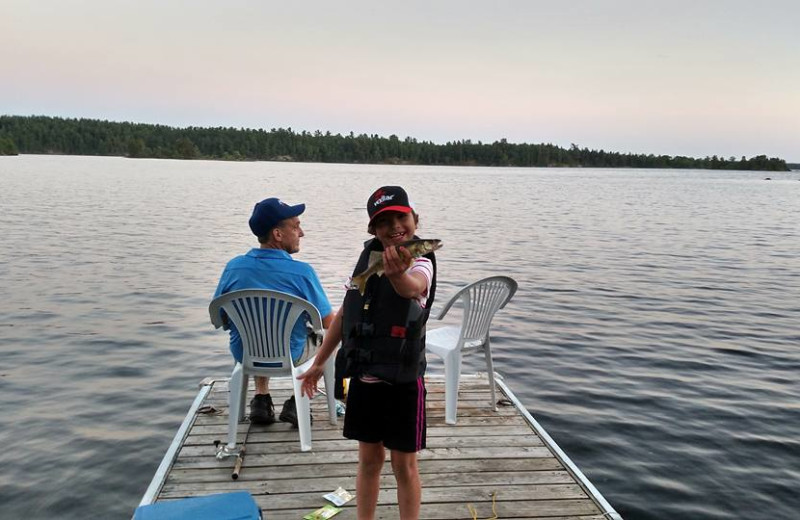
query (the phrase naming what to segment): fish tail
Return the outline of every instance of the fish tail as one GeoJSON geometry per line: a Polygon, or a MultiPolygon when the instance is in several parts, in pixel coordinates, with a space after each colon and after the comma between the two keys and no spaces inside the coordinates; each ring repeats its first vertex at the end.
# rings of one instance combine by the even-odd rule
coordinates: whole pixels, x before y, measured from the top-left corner
{"type": "Polygon", "coordinates": [[[367,278],[363,275],[356,275],[351,280],[351,286],[356,287],[361,295],[363,296],[365,292],[367,278]]]}

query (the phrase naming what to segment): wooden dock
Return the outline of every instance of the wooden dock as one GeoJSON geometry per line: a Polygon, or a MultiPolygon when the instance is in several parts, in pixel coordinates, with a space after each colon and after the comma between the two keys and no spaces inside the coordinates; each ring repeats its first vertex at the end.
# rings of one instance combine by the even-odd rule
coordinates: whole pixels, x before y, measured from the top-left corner
{"type": "MultiPolygon", "coordinates": [[[[498,382],[502,404],[495,413],[491,408],[487,375],[463,375],[459,395],[458,425],[446,425],[444,419],[444,380],[440,377],[427,377],[428,401],[427,449],[418,454],[423,489],[421,519],[473,519],[469,504],[477,511],[477,518],[575,520],[622,519],[520,403],[500,378],[498,382]]],[[[337,428],[328,423],[324,396],[312,399],[313,427],[313,450],[301,453],[297,430],[285,423],[251,427],[242,472],[237,481],[230,478],[235,459],[215,460],[214,440],[225,442],[227,427],[227,379],[205,382],[140,504],[238,490],[248,490],[263,510],[265,520],[298,519],[327,503],[321,496],[341,486],[354,494],[358,444],[341,436],[342,417],[337,428]]],[[[387,459],[376,519],[399,519],[395,482],[387,459]]],[[[291,391],[289,380],[272,379],[271,388],[277,412],[291,391]]],[[[355,519],[355,499],[335,519],[355,519]]],[[[239,424],[240,443],[249,424],[239,424]]]]}

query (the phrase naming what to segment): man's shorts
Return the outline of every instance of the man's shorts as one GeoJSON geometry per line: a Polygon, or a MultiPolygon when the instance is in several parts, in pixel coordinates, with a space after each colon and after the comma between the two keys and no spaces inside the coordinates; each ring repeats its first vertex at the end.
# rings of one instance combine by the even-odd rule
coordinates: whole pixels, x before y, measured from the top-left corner
{"type": "Polygon", "coordinates": [[[424,449],[426,445],[426,424],[425,401],[427,392],[424,385],[424,380],[421,376],[416,382],[400,384],[391,384],[383,382],[366,383],[356,378],[351,378],[348,390],[343,434],[347,438],[369,443],[382,442],[387,449],[411,453],[424,449]]]}

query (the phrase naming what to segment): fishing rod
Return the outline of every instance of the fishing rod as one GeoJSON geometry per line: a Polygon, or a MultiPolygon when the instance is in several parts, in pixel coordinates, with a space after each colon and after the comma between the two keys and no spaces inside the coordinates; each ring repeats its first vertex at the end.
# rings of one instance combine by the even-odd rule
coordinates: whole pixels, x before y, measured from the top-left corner
{"type": "MultiPolygon", "coordinates": [[[[246,443],[253,423],[250,421],[246,430],[241,447],[236,453],[236,459],[231,477],[233,480],[237,480],[240,474],[246,450],[246,443]]],[[[233,450],[229,451],[222,444],[220,440],[213,440],[217,453],[216,457],[218,461],[233,455],[233,450]]],[[[202,412],[206,414],[210,412],[202,412]]],[[[210,407],[213,411],[213,407],[210,407]]]]}
{"type": "Polygon", "coordinates": [[[249,434],[251,428],[253,423],[249,421],[242,444],[242,446],[237,455],[233,470],[231,477],[233,480],[237,480],[240,474],[246,450],[246,444],[249,434]]]}

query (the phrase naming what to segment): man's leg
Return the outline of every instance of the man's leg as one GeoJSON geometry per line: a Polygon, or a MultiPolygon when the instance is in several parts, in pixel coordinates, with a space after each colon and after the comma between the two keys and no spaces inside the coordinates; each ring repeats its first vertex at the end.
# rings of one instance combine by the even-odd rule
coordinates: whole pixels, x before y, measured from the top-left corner
{"type": "Polygon", "coordinates": [[[409,453],[395,450],[391,450],[391,461],[392,467],[397,483],[397,496],[401,520],[417,520],[419,517],[421,498],[421,486],[417,462],[417,455],[415,452],[409,453]]]}
{"type": "Polygon", "coordinates": [[[255,384],[255,394],[257,395],[270,394],[269,386],[269,382],[270,378],[262,376],[254,376],[255,384]]]}
{"type": "Polygon", "coordinates": [[[359,442],[359,458],[356,485],[357,515],[358,520],[374,520],[380,486],[380,476],[385,457],[385,451],[382,443],[373,443],[359,442]]]}
{"type": "Polygon", "coordinates": [[[274,406],[272,400],[269,389],[269,377],[255,376],[255,395],[250,404],[250,418],[251,422],[259,424],[271,424],[275,422],[274,406]]]}

